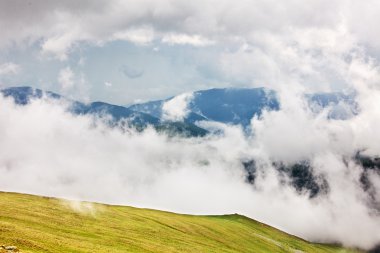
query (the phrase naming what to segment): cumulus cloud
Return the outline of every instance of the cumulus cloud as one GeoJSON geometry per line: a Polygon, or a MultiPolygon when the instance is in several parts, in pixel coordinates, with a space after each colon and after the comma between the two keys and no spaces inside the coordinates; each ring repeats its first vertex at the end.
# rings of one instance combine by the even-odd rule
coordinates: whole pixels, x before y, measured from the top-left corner
{"type": "Polygon", "coordinates": [[[354,1],[312,1],[306,2],[298,0],[279,3],[275,1],[251,1],[241,0],[237,2],[223,1],[169,1],[165,0],[155,1],[151,0],[137,1],[133,0],[123,1],[118,0],[110,1],[83,1],[79,4],[71,1],[51,1],[47,4],[40,0],[35,0],[28,2],[18,0],[0,3],[1,16],[2,46],[9,46],[14,43],[18,44],[36,42],[41,42],[41,48],[43,52],[51,53],[62,60],[67,59],[67,55],[78,43],[85,42],[101,45],[108,41],[117,40],[125,40],[140,44],[146,44],[158,39],[165,43],[191,44],[197,46],[213,43],[255,42],[258,37],[265,33],[281,35],[285,38],[293,29],[298,30],[306,36],[309,31],[318,29],[336,31],[341,25],[361,43],[368,45],[379,50],[380,46],[379,36],[367,27],[379,23],[377,11],[380,7],[376,1],[361,3],[354,1]]]}
{"type": "Polygon", "coordinates": [[[185,93],[177,96],[165,102],[162,106],[162,116],[164,120],[177,121],[181,121],[187,116],[190,111],[188,108],[189,103],[190,103],[193,98],[193,94],[191,93],[185,93]]]}

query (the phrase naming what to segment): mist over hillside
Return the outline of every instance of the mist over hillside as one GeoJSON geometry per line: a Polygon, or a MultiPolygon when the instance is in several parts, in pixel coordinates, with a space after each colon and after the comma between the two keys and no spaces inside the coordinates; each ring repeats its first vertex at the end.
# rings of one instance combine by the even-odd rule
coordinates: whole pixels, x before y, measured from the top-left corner
{"type": "Polygon", "coordinates": [[[287,0],[283,1],[263,0],[99,0],[95,1],[49,0],[0,0],[0,191],[6,191],[151,208],[189,214],[212,214],[239,213],[310,241],[341,244],[346,247],[377,251],[380,244],[380,87],[380,30],[375,29],[380,22],[380,2],[376,0],[361,1],[353,0],[287,0]]]}
{"type": "MultiPolygon", "coordinates": [[[[59,95],[29,88],[14,88],[1,91],[6,96],[0,98],[2,108],[1,115],[2,149],[7,150],[0,159],[3,176],[1,182],[4,190],[119,204],[125,204],[193,214],[218,214],[239,212],[310,240],[325,242],[338,242],[348,246],[370,248],[378,243],[379,211],[379,189],[380,171],[378,162],[379,146],[366,136],[367,128],[377,126],[378,115],[364,109],[357,98],[344,98],[336,100],[337,95],[318,96],[319,100],[324,99],[324,104],[309,99],[310,95],[299,97],[300,106],[290,110],[278,102],[270,102],[274,107],[264,105],[260,108],[252,108],[255,112],[247,130],[244,121],[235,125],[232,117],[227,123],[203,115],[215,113],[219,107],[203,109],[202,120],[196,122],[201,129],[215,129],[202,136],[157,130],[154,124],[161,124],[166,120],[135,109],[141,105],[126,108],[100,103],[85,104],[65,99],[59,95]],[[357,110],[348,117],[330,117],[337,105],[348,105],[349,110],[357,110]],[[148,119],[144,128],[137,128],[135,122],[126,125],[132,114],[134,118],[148,119]],[[106,106],[98,111],[99,105],[106,106]],[[353,228],[361,233],[353,233],[353,228]]],[[[213,100],[229,106],[221,107],[221,111],[237,109],[244,100],[220,96],[230,90],[194,92],[194,97],[206,94],[208,102],[213,100]]],[[[184,124],[192,108],[203,108],[197,102],[203,99],[189,99],[179,114],[185,116],[176,119],[184,124]]],[[[249,103],[260,103],[254,95],[249,103]]]]}

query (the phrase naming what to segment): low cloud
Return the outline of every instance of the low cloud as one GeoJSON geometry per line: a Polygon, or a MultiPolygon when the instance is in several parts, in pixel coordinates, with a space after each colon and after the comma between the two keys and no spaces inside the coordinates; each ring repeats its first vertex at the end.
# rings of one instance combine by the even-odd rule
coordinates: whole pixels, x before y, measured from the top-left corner
{"type": "MultiPolygon", "coordinates": [[[[1,190],[23,192],[67,198],[161,209],[184,213],[205,214],[241,213],[309,240],[325,242],[340,242],[347,246],[354,246],[368,249],[380,242],[378,231],[380,224],[379,208],[372,205],[380,198],[379,175],[375,170],[371,175],[372,189],[370,194],[361,187],[360,179],[363,169],[352,157],[360,149],[373,157],[380,154],[380,141],[374,134],[380,121],[378,108],[366,107],[367,101],[380,101],[380,91],[373,89],[362,104],[359,94],[358,103],[362,106],[359,114],[347,120],[333,120],[328,118],[326,110],[315,114],[302,105],[302,97],[280,94],[293,102],[287,106],[285,100],[280,111],[266,112],[259,118],[252,119],[253,133],[248,136],[240,127],[218,124],[223,134],[212,135],[201,138],[169,137],[150,128],[142,132],[123,128],[110,128],[99,119],[88,116],[75,116],[65,111],[68,105],[62,101],[36,100],[25,106],[15,105],[10,98],[0,98],[1,109],[0,116],[0,149],[4,151],[0,154],[1,190]],[[308,160],[313,168],[313,174],[323,176],[329,184],[328,192],[311,199],[306,192],[296,191],[279,173],[273,166],[274,162],[292,163],[301,160],[308,160]],[[242,162],[255,159],[257,170],[254,186],[247,182],[247,175],[242,162]]],[[[77,210],[92,213],[92,208],[74,203],[71,207],[77,210]]],[[[191,96],[187,94],[180,97],[181,103],[191,96]]]]}
{"type": "Polygon", "coordinates": [[[101,212],[103,210],[102,209],[99,204],[95,204],[90,202],[85,202],[77,200],[60,200],[60,203],[64,206],[69,208],[75,212],[84,215],[89,215],[93,217],[96,217],[97,213],[101,212]]]}
{"type": "Polygon", "coordinates": [[[188,108],[189,104],[193,98],[193,94],[191,93],[185,93],[180,95],[179,95],[165,102],[162,106],[162,116],[164,120],[177,121],[181,121],[187,116],[190,111],[188,108]]]}

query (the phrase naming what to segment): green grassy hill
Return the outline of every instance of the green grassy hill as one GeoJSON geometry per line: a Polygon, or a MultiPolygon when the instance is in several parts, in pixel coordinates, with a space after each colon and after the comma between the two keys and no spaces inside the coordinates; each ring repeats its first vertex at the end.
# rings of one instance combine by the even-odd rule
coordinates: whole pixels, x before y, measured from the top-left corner
{"type": "Polygon", "coordinates": [[[0,192],[0,245],[14,245],[23,252],[164,252],[256,252],[355,252],[331,245],[313,244],[241,215],[203,216],[184,215],[154,210],[142,209],[132,207],[85,203],[81,205],[58,199],[21,194],[0,192]]]}

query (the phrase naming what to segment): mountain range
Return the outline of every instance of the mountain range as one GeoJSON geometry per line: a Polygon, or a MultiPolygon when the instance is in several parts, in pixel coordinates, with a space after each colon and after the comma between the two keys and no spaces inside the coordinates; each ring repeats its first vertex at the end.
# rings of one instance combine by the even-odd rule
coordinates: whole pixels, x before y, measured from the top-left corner
{"type": "MultiPolygon", "coordinates": [[[[160,131],[164,131],[172,135],[179,134],[186,136],[197,137],[206,135],[209,131],[198,126],[196,122],[205,121],[211,121],[234,125],[240,125],[244,128],[248,127],[251,119],[255,116],[260,116],[263,110],[277,110],[281,107],[274,91],[263,88],[224,88],[196,91],[192,93],[192,98],[188,103],[187,107],[188,113],[181,121],[174,121],[166,120],[163,116],[163,105],[175,97],[126,106],[116,105],[99,101],[90,103],[84,103],[68,99],[63,96],[52,92],[30,87],[11,87],[0,90],[5,97],[13,97],[16,104],[22,105],[26,105],[33,99],[40,99],[46,97],[53,99],[64,99],[70,102],[69,111],[74,114],[103,116],[110,125],[115,125],[122,122],[140,130],[145,128],[149,125],[160,131]]],[[[319,110],[331,106],[329,117],[336,119],[344,119],[349,117],[357,111],[357,107],[354,101],[353,95],[345,95],[341,93],[319,93],[306,95],[307,101],[309,101],[310,108],[314,111],[319,110]]]]}

